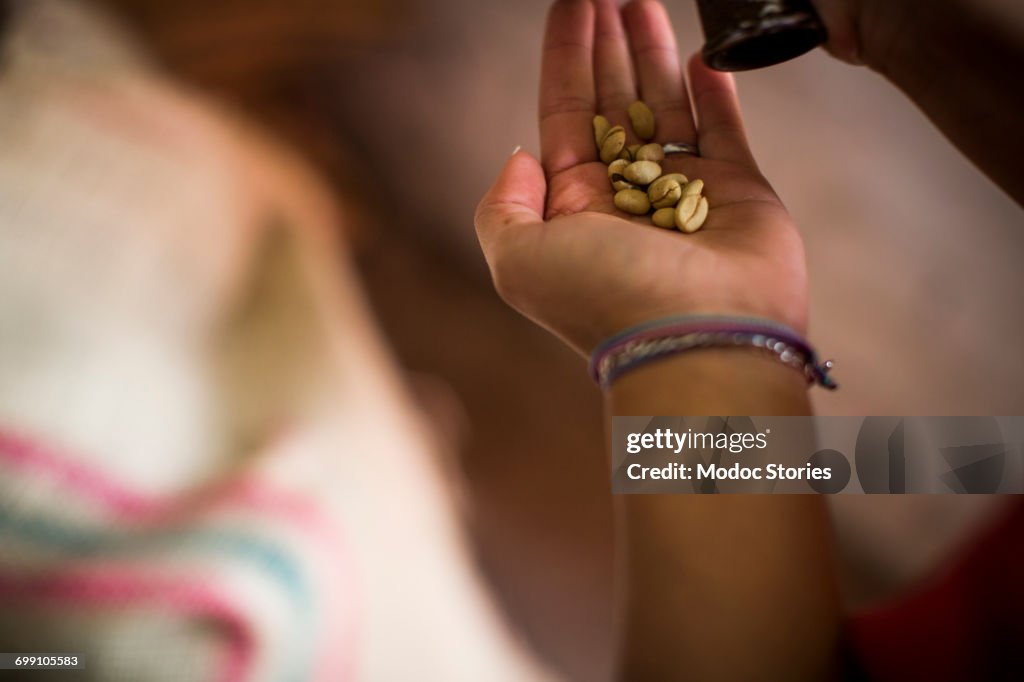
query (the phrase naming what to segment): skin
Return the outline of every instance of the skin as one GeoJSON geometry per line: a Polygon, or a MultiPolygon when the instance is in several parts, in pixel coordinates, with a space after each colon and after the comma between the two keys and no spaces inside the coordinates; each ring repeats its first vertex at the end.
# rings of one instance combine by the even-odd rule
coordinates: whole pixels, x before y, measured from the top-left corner
{"type": "MultiPolygon", "coordinates": [[[[756,496],[632,495],[617,499],[623,650],[620,678],[626,680],[690,679],[699,680],[823,680],[830,676],[838,635],[840,612],[829,551],[831,533],[819,498],[808,496],[756,496]]],[[[629,373],[615,383],[607,398],[610,414],[809,414],[804,380],[793,370],[750,354],[725,349],[683,354],[629,373]]]]}
{"type": "MultiPolygon", "coordinates": [[[[601,340],[631,324],[671,314],[714,313],[753,315],[782,321],[803,333],[807,322],[807,283],[801,239],[786,209],[759,171],[747,144],[731,75],[708,71],[697,58],[690,59],[686,84],[668,17],[659,2],[633,1],[620,10],[613,1],[561,0],[551,7],[544,44],[540,100],[541,160],[521,151],[513,155],[478,208],[475,225],[497,289],[508,303],[585,355],[601,340]],[[657,141],[699,142],[703,156],[674,156],[665,161],[663,170],[703,179],[711,210],[703,230],[690,236],[658,229],[614,209],[605,166],[598,161],[590,122],[597,112],[628,128],[627,106],[639,96],[651,106],[658,122],[657,141]]],[[[839,618],[822,500],[812,497],[697,497],[625,496],[617,504],[623,679],[666,679],[679,674],[681,659],[694,679],[820,679],[831,670],[839,618]]],[[[607,393],[608,414],[810,414],[806,383],[799,373],[763,356],[739,349],[686,353],[627,374],[607,393]]]]}
{"type": "Polygon", "coordinates": [[[1020,86],[1020,75],[1024,70],[1024,27],[1018,0],[813,0],[830,33],[829,52],[850,63],[865,65],[887,78],[913,100],[946,137],[1014,200],[1024,206],[1024,175],[1020,171],[1020,160],[1024,155],[1024,136],[1019,133],[1021,113],[1024,109],[1024,90],[1020,86]]]}

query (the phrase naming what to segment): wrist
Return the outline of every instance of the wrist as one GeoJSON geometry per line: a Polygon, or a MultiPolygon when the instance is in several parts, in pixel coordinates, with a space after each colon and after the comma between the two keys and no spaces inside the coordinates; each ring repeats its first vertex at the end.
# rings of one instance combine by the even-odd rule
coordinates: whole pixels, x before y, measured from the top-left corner
{"type": "Polygon", "coordinates": [[[821,363],[812,347],[798,334],[785,326],[760,319],[714,316],[675,316],[651,321],[628,329],[607,339],[595,349],[590,362],[591,375],[608,392],[612,414],[687,415],[749,415],[808,414],[809,410],[806,394],[809,384],[816,383],[830,389],[837,387],[829,375],[830,362],[821,363]]]}
{"type": "Polygon", "coordinates": [[[616,415],[753,415],[766,416],[811,414],[807,380],[803,374],[765,355],[744,348],[708,348],[662,358],[627,373],[613,383],[606,394],[610,413],[616,415]]]}
{"type": "Polygon", "coordinates": [[[713,285],[714,277],[707,277],[709,284],[696,290],[682,291],[675,288],[661,292],[651,291],[651,297],[641,304],[631,300],[629,305],[616,306],[615,313],[604,318],[587,345],[582,346],[586,355],[591,355],[597,346],[610,338],[636,326],[677,317],[726,317],[755,319],[785,326],[802,337],[806,337],[808,322],[808,295],[806,274],[801,261],[794,272],[763,274],[751,269],[745,272],[747,279],[742,287],[726,286],[723,281],[713,285]]]}
{"type": "Polygon", "coordinates": [[[808,315],[805,292],[798,295],[795,291],[788,306],[767,304],[763,299],[744,300],[737,298],[719,298],[714,301],[708,300],[697,301],[683,305],[634,307],[627,313],[615,316],[600,326],[600,332],[588,339],[584,354],[590,357],[599,345],[631,328],[670,318],[722,317],[758,320],[784,326],[802,337],[806,337],[808,315]]]}
{"type": "Polygon", "coordinates": [[[683,305],[678,304],[661,306],[653,305],[642,306],[632,305],[626,310],[593,317],[585,323],[563,328],[538,322],[561,339],[571,348],[589,359],[601,344],[627,330],[637,326],[663,319],[677,317],[725,317],[757,319],[785,326],[801,336],[806,338],[808,316],[806,302],[796,300],[788,310],[781,306],[736,304],[703,302],[683,305]]]}

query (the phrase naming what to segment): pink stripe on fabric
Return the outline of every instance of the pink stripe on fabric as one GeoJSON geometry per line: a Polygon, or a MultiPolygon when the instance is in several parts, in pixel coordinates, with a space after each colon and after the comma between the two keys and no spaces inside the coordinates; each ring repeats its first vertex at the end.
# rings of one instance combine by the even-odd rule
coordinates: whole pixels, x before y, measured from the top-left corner
{"type": "Polygon", "coordinates": [[[54,480],[78,491],[88,497],[101,503],[112,512],[128,517],[151,514],[157,505],[155,501],[129,491],[86,466],[51,454],[31,441],[0,430],[0,458],[6,460],[15,467],[54,480]]]}
{"type": "Polygon", "coordinates": [[[319,665],[320,679],[336,681],[353,677],[356,633],[353,618],[343,618],[343,614],[358,610],[357,592],[351,580],[342,580],[353,565],[345,550],[339,530],[307,500],[275,490],[251,476],[217,483],[183,495],[158,497],[137,493],[88,465],[69,460],[27,439],[0,429],[0,460],[28,474],[47,478],[67,487],[99,505],[120,521],[161,525],[193,519],[200,513],[233,506],[270,515],[290,523],[313,539],[312,546],[325,555],[328,578],[324,582],[328,589],[327,600],[331,606],[324,611],[338,620],[327,628],[328,635],[337,635],[343,642],[339,647],[327,641],[319,665]]]}
{"type": "Polygon", "coordinates": [[[250,628],[239,611],[225,599],[203,586],[108,566],[98,570],[67,572],[48,575],[16,576],[0,573],[0,595],[6,603],[22,602],[39,603],[64,610],[67,606],[90,607],[105,607],[122,605],[156,604],[179,616],[214,620],[222,624],[227,634],[227,642],[218,677],[222,682],[241,682],[251,674],[255,657],[255,639],[250,628]]]}
{"type": "Polygon", "coordinates": [[[195,515],[196,511],[208,511],[233,504],[238,504],[254,510],[271,513],[323,534],[320,540],[336,534],[313,504],[304,499],[275,490],[253,477],[240,477],[206,486],[187,494],[161,497],[138,493],[88,465],[72,461],[25,439],[0,430],[0,460],[5,460],[16,468],[48,478],[71,488],[126,521],[143,522],[167,521],[181,514],[195,515]]]}

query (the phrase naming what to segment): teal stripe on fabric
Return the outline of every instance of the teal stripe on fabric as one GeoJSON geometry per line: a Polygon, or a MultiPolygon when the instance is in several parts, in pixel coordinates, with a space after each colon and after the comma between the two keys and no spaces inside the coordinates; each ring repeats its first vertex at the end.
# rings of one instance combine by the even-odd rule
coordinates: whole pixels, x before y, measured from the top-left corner
{"type": "Polygon", "coordinates": [[[302,626],[295,631],[294,641],[299,649],[294,666],[296,673],[286,678],[297,681],[310,679],[315,638],[307,635],[314,629],[313,599],[310,590],[296,563],[279,548],[266,541],[240,533],[221,530],[144,529],[113,532],[72,526],[41,517],[15,514],[0,504],[0,534],[8,533],[20,541],[82,558],[111,556],[117,558],[130,557],[148,559],[142,552],[157,550],[182,549],[224,554],[244,561],[264,572],[288,594],[302,626]]]}

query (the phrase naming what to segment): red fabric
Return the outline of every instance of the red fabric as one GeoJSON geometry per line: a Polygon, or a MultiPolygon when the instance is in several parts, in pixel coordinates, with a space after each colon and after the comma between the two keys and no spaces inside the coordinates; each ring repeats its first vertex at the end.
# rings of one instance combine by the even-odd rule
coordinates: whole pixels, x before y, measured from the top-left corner
{"type": "Polygon", "coordinates": [[[849,624],[849,642],[866,678],[874,682],[917,680],[960,682],[968,680],[1024,680],[1024,498],[1015,498],[997,522],[973,542],[950,569],[912,592],[886,604],[854,616],[849,624]]]}

